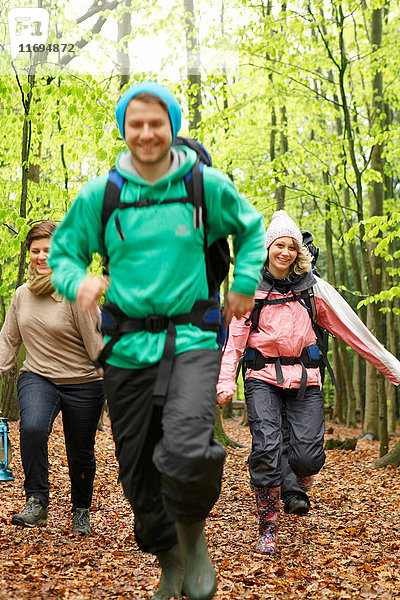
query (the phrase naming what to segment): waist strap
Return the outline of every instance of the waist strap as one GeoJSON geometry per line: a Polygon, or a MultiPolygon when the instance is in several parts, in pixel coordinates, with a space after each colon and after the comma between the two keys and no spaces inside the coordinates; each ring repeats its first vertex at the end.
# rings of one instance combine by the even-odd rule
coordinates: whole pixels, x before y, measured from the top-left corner
{"type": "Polygon", "coordinates": [[[116,305],[106,302],[102,305],[102,321],[101,330],[103,335],[110,336],[110,340],[106,344],[94,364],[97,368],[105,366],[106,360],[111,352],[114,345],[124,334],[145,331],[155,334],[166,331],[166,341],[158,369],[157,378],[153,395],[156,404],[162,404],[168,390],[169,378],[172,368],[175,352],[176,330],[177,325],[193,324],[203,330],[218,332],[221,324],[221,313],[218,301],[211,299],[196,301],[189,313],[168,316],[155,314],[142,318],[130,318],[116,305]]]}
{"type": "Polygon", "coordinates": [[[307,384],[307,368],[319,368],[321,364],[321,360],[319,354],[318,346],[315,345],[304,348],[300,357],[287,357],[283,356],[275,357],[264,357],[260,351],[247,346],[244,361],[245,368],[256,370],[261,370],[267,364],[274,364],[275,368],[277,384],[282,384],[284,381],[282,370],[282,365],[291,365],[300,364],[302,368],[302,372],[300,386],[296,399],[303,399],[307,384]]]}

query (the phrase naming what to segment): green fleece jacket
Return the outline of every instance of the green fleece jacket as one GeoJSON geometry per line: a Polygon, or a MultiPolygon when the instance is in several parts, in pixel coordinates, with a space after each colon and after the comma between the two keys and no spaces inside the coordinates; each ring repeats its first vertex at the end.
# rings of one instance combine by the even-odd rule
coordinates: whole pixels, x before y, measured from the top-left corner
{"type": "MultiPolygon", "coordinates": [[[[71,301],[75,300],[79,285],[86,276],[86,270],[95,251],[103,255],[107,247],[111,280],[106,299],[117,306],[130,317],[142,318],[152,314],[175,315],[190,312],[195,300],[208,298],[203,242],[203,229],[193,229],[193,206],[189,203],[163,203],[167,200],[187,197],[184,178],[194,164],[197,154],[188,148],[183,148],[186,158],[177,170],[152,184],[122,169],[120,163],[121,153],[116,162],[116,168],[126,180],[121,191],[121,202],[132,202],[143,198],[156,199],[159,203],[147,207],[116,210],[107,223],[103,245],[101,217],[107,175],[97,177],[85,184],[53,238],[49,263],[52,269],[54,286],[71,301]],[[118,215],[124,239],[119,236],[114,214],[118,215]]],[[[231,234],[234,238],[234,251],[236,258],[232,291],[253,297],[259,280],[261,267],[266,257],[263,217],[238,192],[230,179],[215,168],[204,167],[204,187],[209,229],[208,243],[231,234]]],[[[160,361],[167,333],[141,332],[126,334],[115,344],[106,362],[114,366],[125,368],[142,368],[160,361]]],[[[216,334],[188,324],[177,326],[176,353],[205,348],[216,349],[216,334]]]]}

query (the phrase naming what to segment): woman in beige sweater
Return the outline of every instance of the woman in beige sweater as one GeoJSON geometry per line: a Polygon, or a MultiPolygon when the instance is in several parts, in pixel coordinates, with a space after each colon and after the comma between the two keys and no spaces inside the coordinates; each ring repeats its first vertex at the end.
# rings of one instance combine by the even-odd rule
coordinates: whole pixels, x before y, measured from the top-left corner
{"type": "Polygon", "coordinates": [[[98,356],[103,344],[102,338],[96,329],[95,316],[85,313],[56,293],[51,283],[52,272],[47,262],[52,234],[56,227],[53,221],[44,221],[37,224],[29,231],[26,241],[30,256],[27,283],[16,290],[9,308],[4,325],[0,333],[0,378],[14,366],[22,343],[26,350],[26,358],[22,366],[17,385],[18,397],[20,405],[20,441],[21,455],[25,478],[24,485],[27,502],[20,512],[12,517],[12,524],[28,527],[42,526],[47,524],[49,497],[48,456],[48,441],[54,420],[61,410],[71,486],[72,514],[72,528],[74,533],[84,535],[90,532],[89,508],[91,504],[95,471],[95,459],[94,448],[96,429],[104,402],[104,395],[102,378],[93,366],[92,360],[98,356]]]}

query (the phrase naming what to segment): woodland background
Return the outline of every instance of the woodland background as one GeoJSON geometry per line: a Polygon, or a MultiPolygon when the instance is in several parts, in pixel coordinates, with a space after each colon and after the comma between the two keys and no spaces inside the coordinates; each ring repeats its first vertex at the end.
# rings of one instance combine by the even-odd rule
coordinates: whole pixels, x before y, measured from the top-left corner
{"type": "MultiPolygon", "coordinates": [[[[400,158],[399,85],[400,47],[398,43],[400,8],[398,0],[334,1],[217,0],[166,2],[151,0],[97,0],[92,4],[61,1],[57,5],[41,0],[29,4],[49,10],[51,26],[48,43],[74,42],[76,53],[32,52],[11,61],[8,49],[7,18],[10,3],[0,3],[0,224],[0,316],[3,321],[14,290],[24,281],[26,266],[25,234],[33,222],[45,218],[61,220],[81,186],[90,178],[109,169],[123,145],[114,120],[114,105],[126,85],[143,79],[155,78],[169,85],[183,103],[186,133],[205,142],[217,167],[229,174],[242,193],[263,213],[267,224],[274,210],[284,207],[303,228],[311,231],[321,251],[318,266],[321,275],[337,287],[367,325],[392,353],[399,356],[400,268],[399,213],[396,209],[400,187],[398,172],[400,158]],[[239,59],[237,69],[221,62],[214,70],[193,66],[193,54],[200,58],[205,51],[237,51],[239,59]],[[164,52],[158,72],[143,71],[145,39],[164,52]],[[93,73],[73,68],[85,50],[92,57],[93,73]],[[107,55],[114,65],[110,71],[96,69],[107,55]]],[[[381,457],[385,455],[399,415],[399,399],[397,389],[338,340],[330,340],[331,357],[341,392],[335,392],[328,380],[325,387],[325,404],[335,420],[350,427],[361,424],[361,433],[372,440],[379,439],[381,457]]],[[[15,390],[15,370],[2,384],[3,415],[18,418],[15,390]]],[[[400,449],[397,445],[387,462],[399,463],[400,449]]]]}

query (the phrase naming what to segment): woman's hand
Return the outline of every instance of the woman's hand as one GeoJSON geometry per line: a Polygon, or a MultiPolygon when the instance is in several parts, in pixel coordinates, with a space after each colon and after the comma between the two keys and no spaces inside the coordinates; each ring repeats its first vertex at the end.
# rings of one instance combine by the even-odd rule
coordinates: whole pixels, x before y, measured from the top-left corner
{"type": "Polygon", "coordinates": [[[88,310],[94,317],[98,312],[98,302],[105,292],[108,286],[107,280],[98,276],[88,276],[79,285],[76,297],[76,301],[82,310],[88,310]]]}
{"type": "Polygon", "coordinates": [[[231,397],[228,393],[229,392],[222,392],[217,395],[217,407],[223,406],[225,404],[230,401],[231,397]]]}

